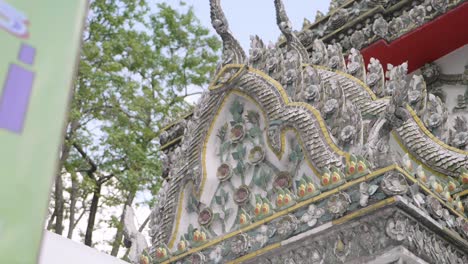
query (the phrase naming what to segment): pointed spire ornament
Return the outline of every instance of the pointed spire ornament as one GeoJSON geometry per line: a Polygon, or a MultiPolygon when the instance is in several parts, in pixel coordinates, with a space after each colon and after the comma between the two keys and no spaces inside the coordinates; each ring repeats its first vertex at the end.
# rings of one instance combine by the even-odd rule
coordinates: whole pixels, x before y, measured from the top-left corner
{"type": "Polygon", "coordinates": [[[220,0],[210,0],[210,6],[211,20],[213,27],[221,38],[223,43],[223,65],[230,64],[243,64],[246,60],[246,55],[239,42],[233,35],[229,28],[228,22],[223,11],[221,7],[220,0]]]}
{"type": "Polygon", "coordinates": [[[285,37],[289,49],[296,51],[300,55],[300,59],[302,63],[308,63],[309,59],[309,56],[307,51],[293,31],[291,23],[287,15],[282,0],[276,0],[274,1],[276,12],[276,16],[277,24],[280,30],[285,37]]]}

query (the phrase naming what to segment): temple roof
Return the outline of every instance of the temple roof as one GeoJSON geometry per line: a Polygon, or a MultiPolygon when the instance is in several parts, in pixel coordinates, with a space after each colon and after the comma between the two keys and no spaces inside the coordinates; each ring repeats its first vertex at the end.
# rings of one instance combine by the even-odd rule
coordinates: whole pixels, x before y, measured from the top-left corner
{"type": "MultiPolygon", "coordinates": [[[[333,227],[374,215],[392,215],[392,220],[381,224],[392,230],[399,218],[417,219],[424,228],[437,226],[444,235],[441,241],[453,254],[454,259],[466,259],[468,227],[463,200],[468,190],[468,138],[466,113],[457,114],[455,125],[447,122],[448,111],[442,98],[428,91],[424,77],[416,74],[408,75],[408,64],[382,66],[378,59],[370,59],[368,64],[358,50],[332,40],[356,34],[349,30],[365,22],[374,34],[380,33],[380,24],[387,18],[391,22],[410,13],[411,25],[418,26],[460,5],[458,1],[426,1],[412,5],[404,1],[348,1],[298,34],[292,28],[281,0],[274,0],[278,24],[286,42],[267,45],[257,36],[253,37],[248,57],[231,32],[218,0],[210,0],[212,24],[224,42],[223,58],[208,91],[202,96],[193,113],[185,117],[185,121],[169,125],[160,141],[166,153],[165,167],[166,181],[152,216],[152,250],[148,254],[154,257],[156,262],[175,261],[214,261],[218,253],[226,260],[247,260],[284,245],[283,241],[299,241],[306,236],[327,230],[335,235],[333,227]],[[302,36],[310,31],[313,38],[308,47],[302,36]],[[423,19],[413,14],[425,5],[423,19]],[[346,60],[342,51],[349,51],[346,60]]],[[[391,245],[401,245],[419,250],[411,241],[416,238],[408,235],[401,238],[384,228],[391,245]]],[[[334,238],[334,250],[344,250],[347,244],[340,235],[334,238]]],[[[335,251],[334,256],[322,257],[331,261],[342,258],[335,251]]],[[[430,259],[429,254],[417,253],[422,259],[430,259]]]]}

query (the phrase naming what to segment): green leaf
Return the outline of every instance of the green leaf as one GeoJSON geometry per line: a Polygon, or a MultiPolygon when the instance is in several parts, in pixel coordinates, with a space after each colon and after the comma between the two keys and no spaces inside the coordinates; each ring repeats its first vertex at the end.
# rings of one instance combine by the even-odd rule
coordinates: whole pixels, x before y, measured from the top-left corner
{"type": "Polygon", "coordinates": [[[252,126],[254,127],[250,128],[249,132],[249,136],[253,138],[255,138],[261,136],[262,132],[260,128],[257,126],[252,126]]]}
{"type": "Polygon", "coordinates": [[[231,208],[227,208],[229,209],[224,210],[224,215],[225,213],[224,219],[228,219],[231,213],[232,209],[231,208]]]}
{"type": "Polygon", "coordinates": [[[260,176],[255,177],[253,178],[254,184],[258,186],[259,187],[263,186],[262,185],[262,179],[264,179],[260,176]]]}
{"type": "Polygon", "coordinates": [[[230,113],[234,116],[232,117],[238,116],[242,116],[242,114],[244,110],[244,106],[240,101],[236,99],[232,104],[230,108],[230,113]]]}
{"type": "Polygon", "coordinates": [[[222,205],[222,197],[217,195],[214,197],[215,199],[216,204],[221,205],[222,205]]]}
{"type": "Polygon", "coordinates": [[[237,164],[235,170],[238,175],[243,175],[245,170],[245,166],[243,162],[240,160],[237,164]]]}
{"type": "Polygon", "coordinates": [[[248,110],[250,111],[247,111],[247,118],[248,122],[254,125],[259,126],[259,124],[260,116],[258,112],[252,110],[248,110]]]}
{"type": "Polygon", "coordinates": [[[241,159],[241,155],[237,152],[233,152],[232,155],[233,159],[236,160],[240,160],[241,159]]]}
{"type": "Polygon", "coordinates": [[[220,214],[218,213],[214,213],[213,216],[213,221],[215,221],[221,219],[220,216],[220,214]]]}
{"type": "Polygon", "coordinates": [[[224,203],[227,203],[229,198],[229,194],[228,193],[223,190],[225,189],[221,189],[221,196],[223,197],[224,201],[224,203]]]}

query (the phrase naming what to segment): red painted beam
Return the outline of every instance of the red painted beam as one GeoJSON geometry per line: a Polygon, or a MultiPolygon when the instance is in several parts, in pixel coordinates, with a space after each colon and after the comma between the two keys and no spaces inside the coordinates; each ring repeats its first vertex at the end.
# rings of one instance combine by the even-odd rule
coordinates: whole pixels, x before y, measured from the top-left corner
{"type": "Polygon", "coordinates": [[[467,2],[416,29],[405,34],[399,38],[389,43],[384,40],[380,40],[361,50],[361,52],[367,65],[371,57],[378,58],[385,70],[388,64],[398,65],[408,60],[408,72],[411,72],[421,67],[425,64],[436,60],[468,43],[468,2],[467,2]]]}

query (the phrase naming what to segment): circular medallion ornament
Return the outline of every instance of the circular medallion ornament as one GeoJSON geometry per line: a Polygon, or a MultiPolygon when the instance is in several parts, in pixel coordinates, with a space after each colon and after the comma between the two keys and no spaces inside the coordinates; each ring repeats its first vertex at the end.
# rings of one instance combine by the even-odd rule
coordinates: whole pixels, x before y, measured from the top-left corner
{"type": "Polygon", "coordinates": [[[242,205],[246,203],[246,201],[248,201],[250,197],[250,190],[247,185],[242,185],[235,191],[234,196],[234,200],[238,205],[242,205]]]}
{"type": "Polygon", "coordinates": [[[327,208],[330,213],[337,215],[343,215],[347,210],[349,206],[351,201],[350,196],[346,193],[339,193],[330,197],[327,203],[327,208]]]}
{"type": "Polygon", "coordinates": [[[195,253],[190,256],[190,263],[195,264],[202,264],[206,262],[206,258],[203,254],[198,252],[199,253],[195,253]]]}
{"type": "Polygon", "coordinates": [[[353,139],[356,133],[356,131],[355,127],[351,125],[346,125],[342,130],[340,134],[340,138],[343,142],[348,143],[353,139]]]}
{"type": "Polygon", "coordinates": [[[439,127],[442,123],[442,116],[438,113],[433,113],[427,118],[426,123],[426,124],[428,127],[433,129],[439,127]]]}
{"type": "Polygon", "coordinates": [[[282,171],[278,173],[278,174],[274,180],[274,187],[279,188],[287,188],[291,187],[292,183],[292,179],[289,173],[290,172],[282,171]]]}
{"type": "Polygon", "coordinates": [[[239,234],[232,239],[230,245],[231,243],[231,250],[236,256],[240,256],[245,254],[248,251],[250,243],[249,238],[247,234],[239,234]]]}
{"type": "Polygon", "coordinates": [[[260,146],[254,146],[249,152],[248,158],[250,163],[254,165],[256,165],[262,162],[265,156],[265,153],[262,147],[260,146]]]}
{"type": "Polygon", "coordinates": [[[222,182],[230,179],[231,175],[231,168],[228,164],[224,163],[220,165],[217,170],[217,178],[222,182]]]}
{"type": "Polygon", "coordinates": [[[381,183],[381,187],[384,193],[390,196],[391,195],[400,195],[405,194],[408,190],[409,187],[407,182],[405,178],[401,173],[391,171],[393,172],[387,172],[383,179],[381,183]]]}
{"type": "Polygon", "coordinates": [[[283,239],[288,237],[293,234],[295,230],[296,230],[298,225],[298,221],[296,217],[295,216],[290,214],[283,217],[278,220],[275,225],[277,234],[283,239]]]}
{"type": "Polygon", "coordinates": [[[207,207],[201,210],[198,217],[198,221],[202,226],[206,226],[210,224],[213,218],[213,213],[211,209],[207,207]]]}
{"type": "Polygon", "coordinates": [[[308,101],[317,101],[320,95],[320,86],[318,85],[312,84],[308,86],[307,86],[304,92],[304,99],[308,101]]]}
{"type": "Polygon", "coordinates": [[[241,124],[237,124],[233,126],[230,131],[230,137],[231,141],[235,143],[240,141],[243,139],[244,135],[244,126],[241,124]]]}
{"type": "Polygon", "coordinates": [[[455,135],[452,140],[452,145],[460,149],[462,149],[466,146],[468,145],[468,132],[461,131],[461,132],[455,134],[455,135]]]}
{"type": "Polygon", "coordinates": [[[439,219],[442,218],[443,214],[443,210],[442,206],[438,200],[434,197],[428,194],[427,201],[429,211],[431,214],[435,219],[439,219]]]}

